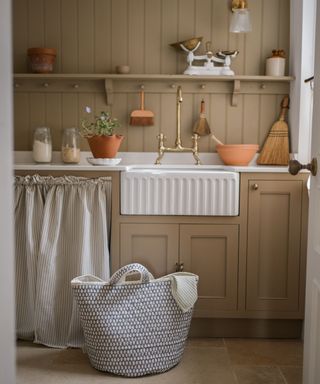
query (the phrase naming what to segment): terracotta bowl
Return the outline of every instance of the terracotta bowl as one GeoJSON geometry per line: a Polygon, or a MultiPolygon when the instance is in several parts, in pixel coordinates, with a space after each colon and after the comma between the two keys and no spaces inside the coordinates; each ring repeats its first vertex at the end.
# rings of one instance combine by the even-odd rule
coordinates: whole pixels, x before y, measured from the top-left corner
{"type": "Polygon", "coordinates": [[[218,153],[224,164],[229,165],[247,166],[253,158],[259,148],[259,145],[253,144],[240,144],[220,145],[216,145],[216,149],[218,153]]]}

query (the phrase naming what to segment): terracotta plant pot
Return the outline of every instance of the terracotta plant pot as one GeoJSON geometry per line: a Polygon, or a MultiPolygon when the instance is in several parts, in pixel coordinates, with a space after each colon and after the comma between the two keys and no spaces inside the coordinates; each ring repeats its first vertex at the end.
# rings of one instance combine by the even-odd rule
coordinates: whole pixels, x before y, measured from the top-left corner
{"type": "Polygon", "coordinates": [[[216,145],[216,149],[220,157],[226,165],[230,165],[247,166],[253,158],[259,148],[259,145],[253,144],[236,144],[220,145],[216,145]]]}
{"type": "Polygon", "coordinates": [[[114,135],[110,136],[94,136],[87,139],[92,153],[94,158],[113,158],[116,156],[121,143],[125,136],[122,135],[114,135]]]}
{"type": "Polygon", "coordinates": [[[35,73],[51,73],[53,70],[53,64],[55,60],[56,56],[56,49],[50,48],[29,48],[27,52],[29,59],[30,63],[31,71],[35,73]]]}

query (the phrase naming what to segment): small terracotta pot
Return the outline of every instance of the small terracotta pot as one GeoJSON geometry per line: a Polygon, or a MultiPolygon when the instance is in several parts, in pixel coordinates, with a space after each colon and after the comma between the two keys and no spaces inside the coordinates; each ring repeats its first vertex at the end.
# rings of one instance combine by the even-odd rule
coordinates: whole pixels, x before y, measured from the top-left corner
{"type": "Polygon", "coordinates": [[[110,136],[94,136],[87,139],[92,153],[94,158],[113,158],[116,156],[121,143],[125,136],[122,135],[114,135],[110,136]]]}
{"type": "Polygon", "coordinates": [[[31,70],[35,73],[51,73],[53,70],[53,66],[56,56],[56,49],[50,48],[29,48],[27,52],[29,58],[31,70]]]}

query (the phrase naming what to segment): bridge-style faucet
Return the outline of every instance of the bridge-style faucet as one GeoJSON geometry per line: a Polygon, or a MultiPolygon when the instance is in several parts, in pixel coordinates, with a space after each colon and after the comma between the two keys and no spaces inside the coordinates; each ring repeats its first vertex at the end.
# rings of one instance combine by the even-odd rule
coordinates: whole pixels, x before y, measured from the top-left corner
{"type": "Polygon", "coordinates": [[[183,101],[182,95],[182,91],[181,86],[178,86],[177,91],[177,96],[176,101],[177,99],[176,107],[177,105],[176,122],[176,136],[175,147],[171,148],[169,147],[165,147],[164,143],[166,138],[162,132],[157,137],[159,141],[158,146],[158,156],[156,160],[155,164],[161,164],[161,160],[163,157],[165,152],[192,152],[193,156],[196,161],[196,165],[200,165],[201,163],[199,156],[198,149],[198,143],[199,135],[195,133],[192,135],[193,145],[192,147],[183,147],[181,139],[181,105],[183,101]]]}

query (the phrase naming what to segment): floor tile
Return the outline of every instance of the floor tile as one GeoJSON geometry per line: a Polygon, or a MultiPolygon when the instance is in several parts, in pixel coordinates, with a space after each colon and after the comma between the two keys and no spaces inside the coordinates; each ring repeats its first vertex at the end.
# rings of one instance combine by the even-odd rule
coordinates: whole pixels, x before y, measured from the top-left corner
{"type": "Polygon", "coordinates": [[[268,366],[234,366],[233,368],[237,378],[239,384],[286,384],[282,375],[278,367],[268,366]]]}
{"type": "Polygon", "coordinates": [[[60,350],[32,345],[31,343],[17,346],[17,360],[18,364],[17,373],[17,384],[57,384],[101,384],[165,384],[169,383],[180,384],[206,384],[210,383],[229,384],[237,384],[232,370],[227,352],[225,348],[217,347],[213,347],[211,343],[221,346],[223,342],[213,342],[208,340],[209,347],[205,346],[206,342],[202,341],[202,347],[196,348],[191,345],[187,346],[181,363],[166,373],[139,378],[132,379],[119,377],[105,373],[98,372],[90,366],[87,356],[83,354],[81,350],[77,349],[60,350]]]}
{"type": "Polygon", "coordinates": [[[280,366],[280,369],[282,373],[286,380],[287,384],[302,384],[302,378],[303,370],[301,366],[300,367],[288,366],[280,366]]]}
{"type": "Polygon", "coordinates": [[[271,366],[280,365],[284,366],[288,365],[293,366],[301,366],[303,358],[303,345],[301,341],[291,340],[253,339],[225,339],[226,346],[230,357],[231,363],[235,365],[252,365],[271,366]]]}
{"type": "Polygon", "coordinates": [[[222,348],[226,348],[226,346],[223,338],[191,338],[187,340],[187,346],[190,347],[209,347],[222,348]]]}

